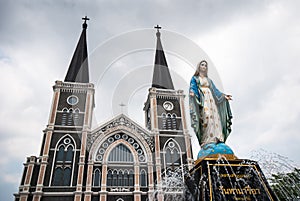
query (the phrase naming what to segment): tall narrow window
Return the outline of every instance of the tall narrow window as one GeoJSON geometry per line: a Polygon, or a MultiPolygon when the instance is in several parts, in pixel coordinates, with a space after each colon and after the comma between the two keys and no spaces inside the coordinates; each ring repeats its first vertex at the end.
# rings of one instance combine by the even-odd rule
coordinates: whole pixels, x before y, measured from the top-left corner
{"type": "Polygon", "coordinates": [[[63,161],[64,159],[64,154],[65,150],[64,152],[64,146],[63,145],[61,146],[60,147],[57,153],[57,161],[63,161]]]}
{"type": "Polygon", "coordinates": [[[108,170],[107,179],[107,186],[112,186],[112,170],[108,170]]]}
{"type": "Polygon", "coordinates": [[[73,148],[70,146],[67,148],[65,160],[68,162],[71,162],[73,159],[73,148]]]}
{"type": "Polygon", "coordinates": [[[69,186],[71,185],[74,156],[74,150],[75,144],[73,140],[69,137],[65,135],[58,143],[56,147],[57,147],[55,155],[56,156],[53,164],[53,168],[52,185],[55,186],[69,186]]]}
{"type": "Polygon", "coordinates": [[[70,167],[66,167],[64,170],[63,175],[63,186],[69,186],[70,185],[71,175],[71,168],[70,167]]]}
{"type": "Polygon", "coordinates": [[[56,168],[54,172],[53,183],[54,186],[60,186],[61,182],[63,179],[63,172],[62,168],[58,167],[59,168],[56,168]]]}
{"type": "Polygon", "coordinates": [[[77,126],[79,125],[79,112],[80,112],[78,108],[77,107],[74,111],[74,125],[77,126]]]}
{"type": "Polygon", "coordinates": [[[118,173],[118,186],[123,186],[123,172],[121,169],[118,173]]]}
{"type": "Polygon", "coordinates": [[[129,186],[134,186],[134,174],[132,170],[130,170],[129,175],[129,186]]]}
{"type": "Polygon", "coordinates": [[[62,116],[62,120],[61,124],[64,126],[65,126],[67,122],[68,110],[69,109],[65,108],[61,111],[63,111],[62,116]]]}
{"type": "Polygon", "coordinates": [[[172,129],[175,130],[177,129],[177,123],[176,116],[177,118],[176,114],[173,113],[172,116],[172,129]]]}
{"type": "Polygon", "coordinates": [[[181,160],[179,152],[177,149],[175,149],[173,155],[172,159],[173,157],[173,163],[175,166],[179,166],[181,164],[181,160]]]}
{"type": "Polygon", "coordinates": [[[172,129],[172,123],[171,114],[168,113],[166,117],[167,117],[166,121],[167,119],[167,127],[168,131],[170,129],[172,129]]]}
{"type": "Polygon", "coordinates": [[[94,171],[94,175],[93,186],[100,186],[101,180],[101,173],[99,169],[98,168],[94,171]]]}
{"type": "Polygon", "coordinates": [[[117,186],[118,172],[119,171],[115,170],[113,172],[113,181],[112,186],[117,186]]]}
{"type": "Polygon", "coordinates": [[[176,148],[172,149],[168,148],[166,150],[166,162],[167,166],[172,166],[174,168],[175,166],[179,166],[180,164],[180,155],[178,149],[176,148]]]}
{"type": "Polygon", "coordinates": [[[181,171],[182,167],[181,166],[181,159],[182,161],[181,155],[179,150],[180,150],[178,145],[175,141],[171,140],[166,144],[165,148],[164,146],[165,157],[165,169],[168,170],[167,173],[166,171],[167,175],[169,170],[170,171],[181,171]]]}
{"type": "Polygon", "coordinates": [[[141,170],[140,175],[140,185],[143,186],[147,186],[147,175],[145,170],[143,170],[145,169],[141,170]]]}
{"type": "Polygon", "coordinates": [[[70,109],[69,110],[67,121],[67,125],[69,126],[73,125],[73,109],[72,108],[70,109]]]}
{"type": "Polygon", "coordinates": [[[165,129],[167,128],[166,118],[166,114],[164,113],[162,113],[162,128],[165,129]]]}
{"type": "Polygon", "coordinates": [[[125,170],[124,173],[124,177],[123,182],[124,186],[129,186],[129,174],[127,170],[125,170]]]}

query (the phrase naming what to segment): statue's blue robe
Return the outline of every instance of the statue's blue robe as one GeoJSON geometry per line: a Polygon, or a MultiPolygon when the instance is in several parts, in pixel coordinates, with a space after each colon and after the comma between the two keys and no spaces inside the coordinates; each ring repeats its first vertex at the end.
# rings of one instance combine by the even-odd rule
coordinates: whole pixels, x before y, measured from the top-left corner
{"type": "MultiPolygon", "coordinates": [[[[197,137],[200,145],[202,144],[202,140],[201,140],[203,135],[201,117],[200,119],[201,110],[203,109],[204,103],[204,95],[201,89],[200,81],[198,77],[197,76],[193,76],[190,83],[190,92],[194,92],[194,96],[189,95],[189,102],[191,121],[191,125],[194,130],[197,137]]],[[[232,115],[229,103],[227,99],[225,98],[224,94],[217,89],[212,80],[208,78],[209,83],[209,87],[213,95],[218,111],[219,114],[222,127],[222,131],[224,138],[224,142],[225,142],[231,131],[231,129],[232,121],[231,123],[232,115]]]]}

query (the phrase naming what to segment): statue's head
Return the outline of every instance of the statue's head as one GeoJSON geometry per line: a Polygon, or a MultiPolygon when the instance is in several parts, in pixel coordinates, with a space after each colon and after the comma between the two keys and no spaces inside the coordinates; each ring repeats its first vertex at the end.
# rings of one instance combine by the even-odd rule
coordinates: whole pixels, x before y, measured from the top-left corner
{"type": "Polygon", "coordinates": [[[197,65],[196,71],[194,75],[195,76],[199,76],[200,74],[206,77],[207,77],[208,71],[208,64],[206,60],[204,60],[200,61],[197,65]]]}

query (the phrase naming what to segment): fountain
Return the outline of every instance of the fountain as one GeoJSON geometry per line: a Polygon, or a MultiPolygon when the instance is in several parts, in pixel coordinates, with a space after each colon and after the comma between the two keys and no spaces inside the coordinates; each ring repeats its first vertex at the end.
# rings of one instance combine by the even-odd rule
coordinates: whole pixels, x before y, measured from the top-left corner
{"type": "Polygon", "coordinates": [[[251,160],[233,159],[229,159],[219,154],[218,158],[205,158],[205,159],[196,161],[196,166],[191,170],[191,174],[200,192],[200,195],[196,195],[201,198],[197,200],[248,200],[246,201],[255,200],[259,201],[262,200],[278,200],[276,196],[271,189],[259,166],[257,162],[251,160]]]}
{"type": "Polygon", "coordinates": [[[264,150],[259,150],[252,153],[251,158],[256,160],[242,159],[238,159],[229,147],[223,143],[209,146],[199,152],[194,168],[190,170],[184,166],[168,172],[162,176],[161,191],[154,191],[153,196],[154,200],[158,200],[159,193],[161,193],[165,201],[218,201],[225,200],[264,201],[289,200],[293,201],[300,200],[300,171],[295,164],[287,158],[274,153],[270,153],[264,150]],[[207,156],[200,155],[205,153],[207,156]],[[225,148],[222,151],[221,147],[225,148]]]}
{"type": "Polygon", "coordinates": [[[206,148],[206,150],[200,150],[197,161],[195,161],[195,167],[190,171],[185,183],[187,188],[185,195],[187,201],[226,200],[233,200],[258,201],[265,200],[263,201],[289,200],[293,201],[300,200],[300,171],[295,164],[287,158],[275,153],[270,153],[264,150],[260,150],[253,152],[251,157],[257,161],[246,159],[239,159],[233,154],[228,154],[229,147],[222,143],[222,145],[213,145],[216,146],[224,146],[228,149],[227,152],[223,149],[224,154],[220,153],[220,149],[212,147],[206,148]],[[209,155],[200,155],[205,153],[209,155]]]}

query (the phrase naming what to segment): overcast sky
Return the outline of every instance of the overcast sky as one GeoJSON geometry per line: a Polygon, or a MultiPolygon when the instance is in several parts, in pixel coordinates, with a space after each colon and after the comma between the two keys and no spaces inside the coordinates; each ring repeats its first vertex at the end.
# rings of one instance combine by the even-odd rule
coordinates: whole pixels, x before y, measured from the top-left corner
{"type": "Polygon", "coordinates": [[[92,73],[95,69],[105,69],[109,67],[111,74],[101,74],[96,83],[96,103],[95,118],[97,124],[109,119],[118,111],[106,112],[100,111],[104,104],[117,105],[116,94],[121,84],[128,82],[131,87],[136,82],[142,85],[131,89],[129,100],[124,100],[127,105],[125,109],[129,117],[143,125],[143,120],[138,117],[143,116],[142,107],[148,85],[152,77],[153,52],[151,48],[155,47],[155,31],[151,28],[159,23],[164,29],[162,37],[175,87],[188,85],[188,81],[192,75],[194,62],[187,55],[202,55],[210,61],[211,71],[217,71],[211,76],[221,80],[220,87],[224,92],[234,95],[231,104],[234,116],[233,131],[226,143],[232,148],[239,158],[250,158],[252,151],[263,149],[270,153],[277,153],[299,164],[300,123],[300,62],[299,58],[300,46],[299,1],[222,1],[212,0],[178,1],[174,0],[144,1],[101,1],[93,2],[68,0],[62,1],[0,1],[0,85],[1,89],[0,132],[0,194],[2,200],[12,200],[12,192],[17,192],[26,156],[39,155],[42,137],[42,130],[46,128],[52,99],[52,90],[55,80],[63,80],[81,31],[81,17],[88,15],[91,19],[88,23],[88,44],[89,54],[97,58],[104,49],[105,44],[118,49],[116,41],[127,32],[131,36],[145,30],[137,42],[143,44],[142,51],[132,53],[128,56],[114,55],[108,66],[102,66],[91,58],[90,68],[92,73]],[[183,42],[182,49],[186,50],[188,43],[196,44],[197,48],[182,58],[171,46],[172,43],[183,42]],[[146,81],[142,82],[129,78],[141,74],[145,73],[146,81]],[[117,71],[122,74],[116,81],[109,77],[117,71]],[[135,104],[140,104],[140,108],[136,109],[135,104]]]}

